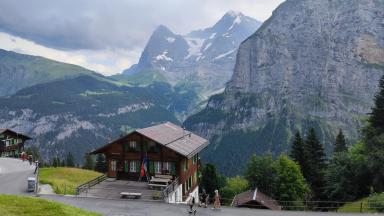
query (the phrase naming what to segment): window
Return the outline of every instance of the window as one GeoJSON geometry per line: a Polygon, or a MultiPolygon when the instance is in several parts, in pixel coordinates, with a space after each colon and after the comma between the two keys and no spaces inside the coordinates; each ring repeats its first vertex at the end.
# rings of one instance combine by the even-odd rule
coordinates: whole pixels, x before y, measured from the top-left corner
{"type": "Polygon", "coordinates": [[[111,160],[111,171],[116,171],[116,160],[111,160]]]}
{"type": "Polygon", "coordinates": [[[137,164],[138,166],[137,161],[130,161],[129,166],[129,171],[133,173],[136,173],[138,168],[137,166],[137,164]]]}
{"type": "Polygon", "coordinates": [[[188,180],[188,191],[192,186],[192,176],[190,176],[188,180]]]}
{"type": "Polygon", "coordinates": [[[137,142],[135,141],[129,141],[129,148],[134,149],[138,148],[137,147],[137,142]]]}
{"type": "Polygon", "coordinates": [[[159,146],[153,141],[149,141],[148,144],[148,148],[150,152],[159,152],[160,150],[159,146]]]}
{"type": "Polygon", "coordinates": [[[187,159],[185,159],[183,163],[183,170],[184,172],[188,170],[188,164],[189,160],[187,159]]]}
{"type": "Polygon", "coordinates": [[[171,162],[163,162],[163,171],[166,173],[170,173],[171,169],[171,162]]]}
{"type": "Polygon", "coordinates": [[[154,162],[154,169],[155,173],[160,174],[161,172],[161,162],[156,162],[158,161],[154,162]]]}

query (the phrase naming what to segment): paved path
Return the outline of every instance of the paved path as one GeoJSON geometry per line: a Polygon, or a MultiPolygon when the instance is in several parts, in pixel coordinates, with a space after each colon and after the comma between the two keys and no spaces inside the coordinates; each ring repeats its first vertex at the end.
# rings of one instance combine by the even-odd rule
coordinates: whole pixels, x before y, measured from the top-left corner
{"type": "MultiPolygon", "coordinates": [[[[54,195],[43,195],[40,197],[53,200],[82,208],[101,213],[108,216],[173,216],[188,215],[186,205],[173,205],[160,202],[126,200],[96,199],[98,198],[83,198],[69,197],[54,195]]],[[[238,208],[224,208],[219,211],[214,211],[208,208],[197,208],[197,216],[271,216],[340,216],[355,216],[360,214],[325,213],[311,212],[296,212],[292,211],[284,212],[261,210],[238,208]]],[[[363,214],[366,215],[375,215],[373,214],[363,214]]]]}
{"type": "Polygon", "coordinates": [[[7,158],[0,158],[0,194],[28,194],[27,189],[27,179],[29,176],[33,176],[34,168],[36,167],[30,165],[27,161],[23,162],[19,159],[7,158]]]}

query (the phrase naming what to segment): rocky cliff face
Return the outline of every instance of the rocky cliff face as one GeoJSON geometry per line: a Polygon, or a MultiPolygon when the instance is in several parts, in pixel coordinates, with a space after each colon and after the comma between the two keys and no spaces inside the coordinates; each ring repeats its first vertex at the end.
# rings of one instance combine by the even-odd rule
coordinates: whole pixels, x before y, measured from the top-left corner
{"type": "Polygon", "coordinates": [[[271,17],[250,37],[241,44],[238,52],[234,74],[224,93],[212,97],[204,110],[188,119],[185,123],[189,128],[210,139],[212,144],[205,154],[206,158],[221,165],[222,171],[226,165],[225,174],[232,174],[241,169],[241,163],[245,161],[251,153],[261,153],[267,151],[277,154],[288,150],[292,133],[296,130],[304,132],[310,127],[315,127],[321,140],[329,151],[338,128],[343,129],[351,140],[356,140],[363,119],[370,110],[379,79],[384,73],[384,0],[353,0],[349,1],[335,0],[322,1],[314,0],[287,0],[276,9],[271,17]]]}
{"type": "Polygon", "coordinates": [[[259,22],[238,12],[230,11],[223,16],[214,26],[201,30],[193,31],[186,35],[179,35],[174,33],[165,26],[160,26],[154,31],[145,48],[138,63],[123,73],[128,76],[153,71],[159,74],[155,80],[160,76],[164,77],[167,82],[174,86],[187,86],[192,89],[205,96],[211,95],[212,93],[224,88],[225,83],[229,81],[233,71],[237,49],[241,42],[249,36],[260,26],[259,22]]]}

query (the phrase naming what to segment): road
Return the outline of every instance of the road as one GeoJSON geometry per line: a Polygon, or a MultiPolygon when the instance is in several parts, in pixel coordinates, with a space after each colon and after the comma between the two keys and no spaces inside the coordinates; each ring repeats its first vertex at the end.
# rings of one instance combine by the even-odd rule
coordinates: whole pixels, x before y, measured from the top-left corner
{"type": "MultiPolygon", "coordinates": [[[[117,200],[108,199],[67,197],[55,195],[41,195],[42,198],[53,200],[92,211],[101,213],[108,216],[173,216],[188,215],[186,205],[172,205],[160,202],[152,201],[117,200]]],[[[214,211],[208,208],[197,208],[197,216],[275,216],[350,216],[355,216],[360,214],[325,213],[315,212],[276,211],[237,208],[223,208],[219,211],[214,211]]],[[[368,216],[373,214],[363,214],[368,216]]]]}
{"type": "Polygon", "coordinates": [[[7,158],[0,158],[0,194],[26,194],[24,195],[30,194],[26,191],[27,189],[27,178],[30,176],[34,176],[33,174],[35,166],[30,166],[27,161],[23,162],[19,159],[7,158]]]}

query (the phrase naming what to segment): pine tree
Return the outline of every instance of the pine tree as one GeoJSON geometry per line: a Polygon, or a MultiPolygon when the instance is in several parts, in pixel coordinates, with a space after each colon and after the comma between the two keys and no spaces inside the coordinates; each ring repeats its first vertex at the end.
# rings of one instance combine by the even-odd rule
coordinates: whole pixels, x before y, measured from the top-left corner
{"type": "Polygon", "coordinates": [[[66,161],[64,159],[60,161],[60,160],[58,157],[57,160],[59,164],[59,166],[64,167],[66,167],[66,161]]]}
{"type": "Polygon", "coordinates": [[[304,147],[304,143],[299,131],[297,131],[295,135],[294,140],[292,144],[290,157],[297,163],[298,163],[301,169],[303,169],[303,165],[305,165],[305,160],[304,147]]]}
{"type": "Polygon", "coordinates": [[[89,154],[85,154],[84,158],[85,160],[83,168],[86,169],[93,170],[94,168],[94,162],[92,156],[89,154]]]}
{"type": "Polygon", "coordinates": [[[374,106],[370,115],[369,120],[369,125],[363,129],[364,135],[365,150],[367,154],[367,164],[369,169],[372,174],[372,184],[374,191],[379,192],[383,192],[384,190],[384,133],[384,75],[379,82],[379,90],[375,97],[374,102],[374,106]]]}
{"type": "Polygon", "coordinates": [[[71,152],[70,151],[67,155],[66,160],[66,166],[69,167],[75,167],[75,163],[74,158],[71,152]]]}
{"type": "Polygon", "coordinates": [[[204,188],[208,194],[213,197],[214,195],[214,191],[219,189],[219,178],[220,178],[217,172],[215,165],[209,163],[205,165],[202,170],[202,177],[200,182],[200,186],[203,190],[204,188]]]}
{"type": "Polygon", "coordinates": [[[326,166],[326,160],[324,150],[322,145],[319,141],[316,135],[314,128],[311,128],[308,133],[305,142],[304,148],[306,160],[306,169],[303,174],[310,186],[312,190],[314,200],[323,200],[324,196],[325,180],[324,181],[326,166]]]}
{"type": "Polygon", "coordinates": [[[338,153],[346,151],[347,149],[346,141],[342,130],[340,129],[338,134],[336,138],[334,149],[334,153],[338,153]]]}
{"type": "Polygon", "coordinates": [[[370,115],[369,121],[371,126],[372,127],[379,130],[381,133],[384,132],[384,75],[379,82],[379,91],[376,95],[374,101],[374,107],[372,108],[372,112],[370,115]]]}
{"type": "Polygon", "coordinates": [[[106,166],[107,168],[106,164],[103,154],[98,154],[96,159],[95,170],[96,171],[103,173],[106,172],[106,166]]]}
{"type": "Polygon", "coordinates": [[[58,167],[59,165],[57,159],[57,157],[54,157],[52,163],[53,168],[54,167],[58,167]]]}

